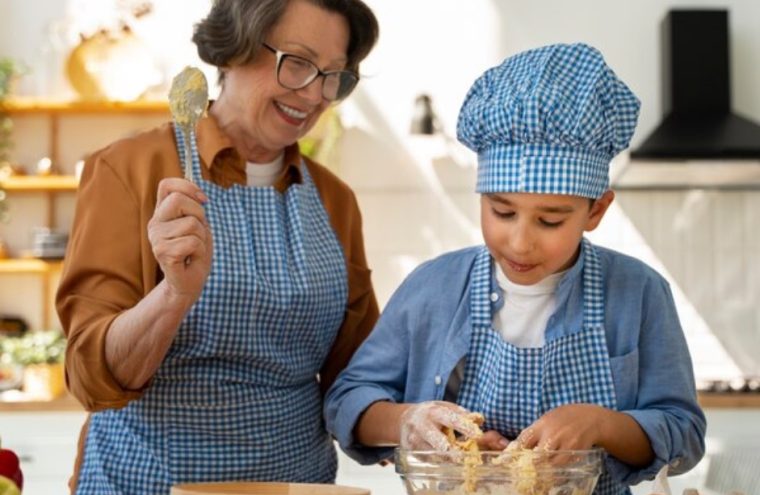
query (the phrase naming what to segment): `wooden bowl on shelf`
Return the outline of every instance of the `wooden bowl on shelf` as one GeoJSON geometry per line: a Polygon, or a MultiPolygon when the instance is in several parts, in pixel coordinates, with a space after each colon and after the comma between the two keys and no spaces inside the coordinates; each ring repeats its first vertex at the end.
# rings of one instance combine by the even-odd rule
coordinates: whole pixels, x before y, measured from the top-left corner
{"type": "Polygon", "coordinates": [[[251,482],[224,482],[220,483],[195,483],[175,485],[171,488],[170,495],[226,495],[230,494],[247,495],[370,495],[370,491],[365,489],[338,485],[319,484],[251,482]]]}

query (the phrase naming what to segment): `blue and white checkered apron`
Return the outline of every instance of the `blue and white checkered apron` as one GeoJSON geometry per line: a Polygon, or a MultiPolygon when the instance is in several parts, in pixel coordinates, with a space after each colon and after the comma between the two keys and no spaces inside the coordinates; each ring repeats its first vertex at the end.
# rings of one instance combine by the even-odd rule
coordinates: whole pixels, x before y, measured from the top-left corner
{"type": "MultiPolygon", "coordinates": [[[[184,320],[168,354],[144,396],[120,410],[109,410],[92,414],[77,494],[167,495],[172,484],[183,482],[244,480],[334,483],[337,464],[333,441],[324,429],[321,411],[322,401],[316,377],[344,318],[348,289],[344,255],[306,166],[302,163],[303,184],[292,184],[283,195],[271,187],[257,188],[235,185],[226,190],[202,179],[194,141],[193,179],[211,199],[204,207],[213,233],[214,252],[211,272],[202,294],[184,320]]],[[[177,135],[178,149],[183,150],[181,136],[177,135]]]]}
{"type": "MultiPolygon", "coordinates": [[[[584,322],[581,330],[548,342],[541,348],[518,348],[506,342],[492,326],[491,302],[489,296],[493,263],[487,248],[483,247],[474,264],[471,298],[471,314],[473,331],[458,403],[470,410],[484,413],[486,420],[485,429],[498,431],[509,438],[516,438],[519,433],[548,411],[565,404],[576,403],[592,403],[611,409],[617,408],[604,329],[604,307],[601,266],[596,252],[591,243],[584,239],[583,282],[584,322]]],[[[603,472],[594,493],[598,495],[629,494],[629,489],[603,472]]]]}

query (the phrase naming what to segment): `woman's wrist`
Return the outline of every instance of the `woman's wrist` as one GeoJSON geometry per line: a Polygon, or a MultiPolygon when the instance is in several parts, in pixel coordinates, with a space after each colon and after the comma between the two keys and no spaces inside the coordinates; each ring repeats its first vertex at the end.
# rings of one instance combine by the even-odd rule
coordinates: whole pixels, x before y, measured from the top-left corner
{"type": "Polygon", "coordinates": [[[197,298],[190,294],[176,291],[167,281],[166,279],[163,279],[156,287],[160,294],[160,298],[164,303],[167,310],[180,312],[183,318],[184,314],[190,309],[197,299],[197,298]]]}

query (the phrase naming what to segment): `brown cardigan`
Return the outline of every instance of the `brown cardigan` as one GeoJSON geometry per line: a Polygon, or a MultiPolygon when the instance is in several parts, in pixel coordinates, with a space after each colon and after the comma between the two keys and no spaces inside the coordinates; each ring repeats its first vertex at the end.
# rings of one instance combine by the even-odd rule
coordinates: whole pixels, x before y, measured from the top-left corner
{"type": "MultiPolygon", "coordinates": [[[[155,208],[157,185],[163,177],[182,177],[172,126],[167,124],[137,136],[119,141],[95,153],[87,160],[77,196],[77,206],[61,281],[56,298],[56,307],[68,340],[66,355],[66,379],[69,390],[90,412],[123,407],[129,402],[142,396],[144,390],[128,390],[121,387],[110,372],[105,359],[105,339],[111,322],[122,312],[132,307],[154,288],[162,277],[147,237],[147,224],[155,208]]],[[[326,168],[303,157],[346,257],[349,290],[345,317],[332,348],[320,372],[320,384],[324,392],[346,365],[356,349],[369,333],[378,318],[378,310],[364,251],[361,218],[356,199],[350,188],[326,168]]],[[[204,178],[224,187],[246,183],[245,164],[213,119],[207,117],[200,121],[198,127],[198,147],[204,178]]],[[[283,173],[274,186],[281,191],[302,178],[298,167],[301,157],[296,144],[286,149],[283,173]]],[[[80,434],[79,450],[71,486],[73,491],[82,459],[87,423],[80,434]]]]}

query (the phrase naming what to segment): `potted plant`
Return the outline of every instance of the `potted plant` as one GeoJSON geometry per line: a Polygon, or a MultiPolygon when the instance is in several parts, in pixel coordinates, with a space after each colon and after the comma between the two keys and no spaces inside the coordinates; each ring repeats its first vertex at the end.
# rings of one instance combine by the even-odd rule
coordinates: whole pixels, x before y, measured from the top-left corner
{"type": "Polygon", "coordinates": [[[23,376],[22,387],[25,393],[36,398],[51,399],[61,394],[65,390],[63,362],[66,342],[63,333],[59,330],[51,330],[47,331],[30,331],[19,337],[4,337],[0,343],[3,355],[2,359],[23,367],[23,376]]]}

